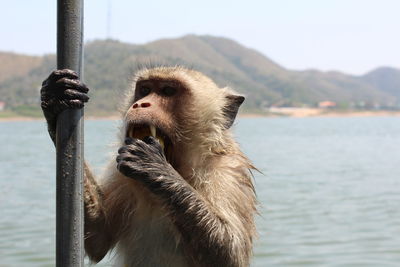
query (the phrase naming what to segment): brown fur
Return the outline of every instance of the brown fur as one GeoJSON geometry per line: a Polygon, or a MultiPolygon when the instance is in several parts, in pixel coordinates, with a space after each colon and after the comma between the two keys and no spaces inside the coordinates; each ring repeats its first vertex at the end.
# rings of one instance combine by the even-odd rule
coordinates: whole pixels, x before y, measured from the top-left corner
{"type": "Polygon", "coordinates": [[[250,171],[254,167],[240,149],[226,125],[228,119],[224,109],[229,104],[228,97],[234,93],[227,88],[220,88],[212,81],[201,73],[179,67],[160,67],[141,71],[135,76],[134,87],[126,97],[127,102],[123,111],[123,123],[120,136],[120,145],[124,145],[127,123],[144,121],[149,122],[164,130],[172,140],[174,149],[169,161],[179,177],[184,178],[181,183],[165,185],[167,192],[174,192],[174,203],[151,191],[139,181],[126,177],[118,171],[116,163],[112,162],[108,168],[102,181],[97,185],[88,168],[85,168],[86,178],[85,185],[86,225],[85,248],[90,258],[97,263],[111,248],[116,247],[120,263],[132,266],[248,266],[252,252],[252,245],[256,232],[254,220],[256,209],[256,199],[250,171]],[[135,92],[135,86],[148,81],[156,87],[164,83],[171,83],[180,89],[178,95],[170,98],[164,98],[153,95],[140,99],[135,92]],[[150,108],[133,110],[132,104],[147,102],[152,103],[150,108]]]}

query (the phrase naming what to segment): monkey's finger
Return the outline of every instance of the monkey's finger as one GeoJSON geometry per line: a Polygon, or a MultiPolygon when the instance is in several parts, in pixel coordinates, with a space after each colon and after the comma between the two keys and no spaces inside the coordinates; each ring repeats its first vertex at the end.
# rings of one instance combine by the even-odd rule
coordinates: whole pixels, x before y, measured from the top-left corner
{"type": "Polygon", "coordinates": [[[160,153],[158,149],[158,146],[154,145],[150,145],[139,139],[131,138],[129,138],[129,137],[125,139],[125,146],[121,147],[118,151],[119,154],[126,153],[127,153],[138,156],[139,157],[144,157],[149,154],[158,153],[160,153]]]}
{"type": "Polygon", "coordinates": [[[125,151],[123,152],[122,152],[116,157],[116,161],[119,162],[124,160],[131,161],[132,161],[132,157],[133,158],[131,154],[129,152],[125,151]]]}
{"type": "Polygon", "coordinates": [[[132,169],[127,162],[123,161],[119,161],[117,165],[117,169],[122,173],[127,176],[129,176],[128,174],[132,172],[132,169]]]}
{"type": "MultiPolygon", "coordinates": [[[[129,150],[128,146],[129,144],[125,145],[124,145],[119,148],[118,153],[120,154],[128,152],[129,150]]],[[[132,142],[130,141],[124,140],[127,142],[132,142]]]]}
{"type": "Polygon", "coordinates": [[[128,137],[126,137],[124,141],[125,144],[128,145],[135,143],[134,142],[134,138],[128,137]]]}
{"type": "Polygon", "coordinates": [[[155,148],[159,152],[163,151],[163,149],[161,145],[157,139],[152,136],[148,136],[144,138],[143,141],[147,144],[155,148]]]}
{"type": "Polygon", "coordinates": [[[135,160],[139,160],[141,156],[142,157],[145,156],[145,152],[139,148],[134,146],[133,147],[126,145],[127,146],[122,146],[118,151],[117,161],[118,160],[120,160],[126,158],[132,161],[135,160]]]}
{"type": "Polygon", "coordinates": [[[139,144],[143,143],[143,141],[137,138],[134,138],[128,137],[126,138],[125,139],[125,144],[128,145],[139,144]]]}
{"type": "Polygon", "coordinates": [[[131,138],[127,137],[125,140],[125,143],[128,147],[130,152],[131,151],[132,152],[139,149],[144,150],[146,149],[147,144],[143,141],[139,139],[135,138],[131,138]]]}
{"type": "Polygon", "coordinates": [[[65,97],[68,99],[72,99],[70,100],[76,99],[81,100],[83,102],[88,102],[89,98],[89,96],[88,95],[72,89],[68,89],[64,91],[65,97]]]}
{"type": "Polygon", "coordinates": [[[42,100],[45,100],[50,98],[54,95],[50,92],[49,93],[49,89],[47,85],[44,86],[43,85],[40,91],[40,95],[42,100]]]}
{"type": "Polygon", "coordinates": [[[144,137],[143,141],[148,144],[150,145],[154,145],[158,143],[154,137],[152,136],[147,136],[145,137],[144,137]]]}
{"type": "Polygon", "coordinates": [[[157,139],[152,136],[146,136],[143,140],[145,143],[149,145],[158,148],[156,149],[161,149],[162,151],[162,149],[161,145],[157,139]]]}
{"type": "Polygon", "coordinates": [[[82,101],[75,99],[71,100],[69,100],[67,105],[68,105],[69,108],[82,108],[84,107],[84,103],[82,101]]]}
{"type": "Polygon", "coordinates": [[[145,157],[148,153],[149,152],[140,147],[132,145],[128,146],[127,147],[127,151],[123,153],[127,153],[129,156],[127,157],[135,157],[137,161],[138,160],[145,157]]]}
{"type": "Polygon", "coordinates": [[[116,158],[116,162],[119,163],[123,160],[124,160],[125,157],[120,155],[119,154],[116,158]]]}
{"type": "Polygon", "coordinates": [[[131,163],[133,162],[121,161],[117,164],[117,169],[123,174],[128,177],[132,178],[140,176],[140,175],[144,173],[137,170],[139,170],[139,167],[131,163]]]}
{"type": "Polygon", "coordinates": [[[139,161],[140,159],[140,157],[130,154],[123,153],[125,154],[121,154],[116,157],[116,162],[119,163],[123,161],[128,162],[135,163],[139,161]]]}
{"type": "Polygon", "coordinates": [[[68,88],[75,89],[81,92],[86,93],[89,91],[89,88],[83,83],[79,80],[75,79],[71,79],[64,77],[56,81],[57,89],[61,89],[68,88]]]}
{"type": "Polygon", "coordinates": [[[78,74],[74,71],[69,69],[63,69],[59,70],[54,70],[49,76],[43,83],[42,85],[49,81],[54,81],[59,79],[62,77],[67,77],[73,79],[77,79],[79,78],[78,74]]]}
{"type": "Polygon", "coordinates": [[[127,152],[127,147],[125,146],[123,146],[118,149],[118,154],[121,154],[127,152]]]}

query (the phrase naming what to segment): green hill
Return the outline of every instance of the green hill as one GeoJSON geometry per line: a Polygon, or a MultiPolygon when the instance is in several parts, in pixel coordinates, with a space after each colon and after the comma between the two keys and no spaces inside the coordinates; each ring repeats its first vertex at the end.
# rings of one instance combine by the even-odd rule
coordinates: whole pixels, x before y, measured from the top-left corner
{"type": "Polygon", "coordinates": [[[26,75],[34,68],[38,67],[42,63],[42,58],[37,56],[20,55],[14,53],[0,52],[0,83],[14,76],[21,76],[26,75]]]}
{"type": "MultiPolygon", "coordinates": [[[[294,71],[286,69],[255,50],[247,48],[229,39],[209,36],[199,36],[190,35],[175,39],[164,39],[141,45],[128,44],[113,40],[105,40],[89,42],[85,47],[84,82],[90,86],[91,103],[86,108],[88,114],[97,115],[108,115],[116,112],[116,107],[123,96],[123,92],[129,87],[130,78],[135,70],[143,66],[166,65],[174,65],[179,64],[199,70],[210,76],[221,86],[230,86],[247,97],[244,107],[244,111],[259,111],[266,107],[273,105],[300,106],[304,105],[313,106],[320,101],[330,100],[338,103],[344,107],[357,105],[362,102],[364,105],[388,107],[398,106],[400,102],[400,70],[387,68],[374,71],[359,77],[336,72],[304,71],[294,71]]],[[[12,58],[17,58],[22,56],[8,53],[0,53],[0,61],[5,54],[13,64],[7,65],[7,71],[0,78],[0,101],[6,102],[6,108],[19,113],[28,113],[39,108],[39,90],[41,82],[56,66],[54,54],[41,57],[28,57],[20,63],[12,58]]]]}
{"type": "Polygon", "coordinates": [[[381,67],[370,72],[360,78],[361,80],[374,86],[382,91],[400,98],[400,70],[392,68],[386,67],[381,67]]]}

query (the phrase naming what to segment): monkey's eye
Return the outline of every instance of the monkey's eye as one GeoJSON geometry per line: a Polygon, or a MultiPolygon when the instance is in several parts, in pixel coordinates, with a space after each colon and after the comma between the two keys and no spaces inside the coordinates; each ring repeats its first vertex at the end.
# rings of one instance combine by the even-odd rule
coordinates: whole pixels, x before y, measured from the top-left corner
{"type": "Polygon", "coordinates": [[[143,86],[139,88],[139,92],[140,96],[141,96],[143,97],[148,95],[151,91],[152,90],[148,87],[143,86]]]}
{"type": "Polygon", "coordinates": [[[177,90],[176,89],[176,88],[168,86],[166,86],[162,88],[161,93],[165,96],[171,96],[175,95],[177,90]]]}

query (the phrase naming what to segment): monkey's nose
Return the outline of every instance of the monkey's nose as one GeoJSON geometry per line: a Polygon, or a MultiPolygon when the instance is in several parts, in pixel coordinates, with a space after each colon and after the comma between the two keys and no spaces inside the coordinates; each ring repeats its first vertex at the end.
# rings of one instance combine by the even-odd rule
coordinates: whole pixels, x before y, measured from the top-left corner
{"type": "Polygon", "coordinates": [[[141,107],[146,108],[144,107],[149,107],[152,105],[150,103],[146,102],[145,103],[141,103],[141,107]]]}
{"type": "MultiPolygon", "coordinates": [[[[144,107],[149,107],[152,105],[150,103],[146,102],[142,103],[141,102],[140,107],[146,108],[144,107]]],[[[137,108],[140,106],[138,105],[140,104],[136,103],[131,107],[133,108],[137,108]]]]}

